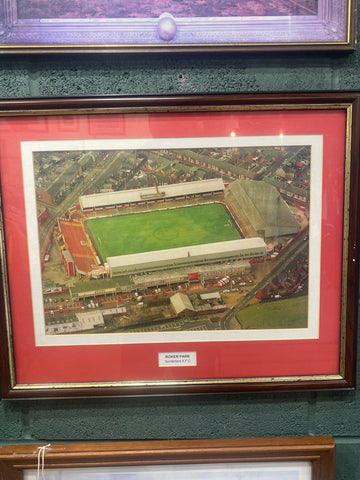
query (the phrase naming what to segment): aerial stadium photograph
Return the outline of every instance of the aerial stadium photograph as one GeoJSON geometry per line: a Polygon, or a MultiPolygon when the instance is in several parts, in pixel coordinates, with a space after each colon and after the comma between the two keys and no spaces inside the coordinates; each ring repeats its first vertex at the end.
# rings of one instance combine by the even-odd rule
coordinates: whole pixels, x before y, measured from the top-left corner
{"type": "Polygon", "coordinates": [[[109,149],[99,142],[99,147],[91,149],[45,149],[31,152],[31,167],[34,180],[42,291],[42,309],[46,336],[64,336],[180,332],[194,332],[295,330],[307,328],[309,321],[309,261],[310,179],[312,163],[312,145],[263,142],[257,145],[206,147],[179,148],[175,147],[109,149]]]}

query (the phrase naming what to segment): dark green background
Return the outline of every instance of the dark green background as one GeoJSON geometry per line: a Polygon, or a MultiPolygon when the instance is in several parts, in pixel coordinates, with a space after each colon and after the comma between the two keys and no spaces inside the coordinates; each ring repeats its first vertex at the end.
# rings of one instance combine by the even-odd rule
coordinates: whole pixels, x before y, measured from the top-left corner
{"type": "MultiPolygon", "coordinates": [[[[347,392],[323,392],[229,395],[64,400],[0,401],[0,443],[43,443],[64,441],[205,438],[292,435],[311,435],[332,434],[337,442],[337,480],[360,480],[360,389],[347,392]]],[[[65,96],[121,94],[166,94],[185,93],[360,90],[360,48],[355,53],[309,54],[194,54],[78,55],[20,56],[0,57],[0,97],[65,96]]]]}

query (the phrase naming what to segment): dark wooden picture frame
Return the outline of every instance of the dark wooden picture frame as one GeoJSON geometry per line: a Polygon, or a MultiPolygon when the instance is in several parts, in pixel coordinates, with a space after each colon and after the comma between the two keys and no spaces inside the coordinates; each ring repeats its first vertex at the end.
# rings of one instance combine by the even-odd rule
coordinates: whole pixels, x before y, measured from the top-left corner
{"type": "MultiPolygon", "coordinates": [[[[123,395],[340,388],[354,388],[358,279],[359,157],[359,115],[360,93],[216,95],[123,98],[119,97],[0,100],[0,161],[2,204],[1,369],[2,395],[6,398],[123,395]],[[95,280],[86,280],[78,264],[81,279],[77,291],[69,276],[70,293],[57,284],[52,288],[41,282],[41,269],[46,267],[47,249],[39,246],[37,232],[43,218],[35,207],[41,193],[32,182],[44,183],[44,173],[25,170],[21,165],[33,165],[34,152],[50,152],[45,163],[51,183],[70,160],[59,160],[61,150],[76,156],[77,142],[90,141],[81,144],[80,151],[118,151],[114,138],[129,152],[135,139],[142,175],[149,169],[137,145],[142,137],[145,151],[156,151],[159,159],[170,155],[176,169],[175,153],[200,139],[208,155],[211,144],[215,155],[219,146],[229,153],[245,137],[248,155],[261,145],[271,145],[272,152],[283,152],[296,146],[312,155],[310,235],[305,224],[295,236],[284,237],[297,250],[270,250],[251,267],[246,263],[249,274],[239,274],[232,259],[222,263],[221,272],[206,274],[197,269],[192,253],[183,260],[192,265],[186,280],[162,281],[149,288],[149,277],[135,269],[131,274],[131,285],[107,291],[111,278],[99,287],[95,280]],[[289,294],[306,301],[305,326],[244,326],[243,319],[235,330],[230,318],[237,318],[244,305],[284,305],[289,294]],[[120,333],[113,337],[104,328],[114,323],[103,323],[100,329],[83,335],[80,331],[59,331],[59,322],[79,321],[104,313],[105,306],[120,315],[120,333]],[[176,322],[167,327],[147,325],[139,332],[131,326],[138,312],[165,302],[176,312],[176,322]],[[200,307],[206,312],[200,313],[188,303],[183,314],[169,297],[185,300],[195,287],[216,291],[216,299],[226,299],[219,305],[200,307]],[[283,266],[285,260],[287,276],[257,277],[254,273],[283,266]],[[204,322],[204,314],[211,315],[206,332],[196,331],[204,322]],[[228,293],[241,299],[234,305],[226,303],[228,293]],[[214,308],[221,312],[218,323],[212,323],[214,308]],[[187,324],[178,334],[173,325],[187,324]],[[54,141],[72,141],[60,148],[54,141]],[[49,305],[50,298],[65,303],[49,305]],[[168,137],[176,143],[165,144],[168,137]]],[[[72,207],[84,192],[94,191],[94,182],[103,177],[105,159],[91,165],[100,175],[81,173],[82,185],[64,212],[56,212],[56,203],[47,204],[52,213],[45,218],[55,226],[63,225],[86,212],[72,207]]],[[[243,176],[243,170],[232,167],[228,161],[209,160],[208,166],[202,166],[217,182],[220,176],[230,183],[243,176]]],[[[132,192],[144,194],[130,209],[120,202],[116,209],[117,215],[136,208],[151,210],[164,187],[160,187],[147,198],[144,189],[132,190],[129,176],[126,196],[132,192]]],[[[293,166],[302,178],[309,178],[309,162],[293,160],[293,166]]],[[[205,202],[192,192],[179,199],[186,206],[205,202]]],[[[65,248],[64,235],[60,238],[56,229],[53,240],[62,253],[65,248]]],[[[301,219],[307,204],[295,199],[296,215],[301,219]]],[[[252,168],[266,170],[264,159],[253,160],[252,168]]],[[[192,171],[196,177],[199,168],[194,164],[181,172],[192,171]]],[[[191,187],[192,182],[176,183],[180,189],[191,187]]],[[[219,204],[219,192],[214,192],[211,203],[219,204]]],[[[266,313],[266,318],[278,321],[278,314],[266,313]]],[[[283,311],[296,313],[299,307],[291,306],[283,311]]],[[[167,208],[167,197],[164,193],[160,202],[167,208]]],[[[159,271],[158,266],[147,265],[146,270],[159,271]]],[[[67,182],[64,199],[72,192],[67,182]]],[[[98,217],[95,205],[89,215],[98,217]]]]}
{"type": "Polygon", "coordinates": [[[199,4],[170,4],[164,12],[155,2],[141,5],[134,11],[136,3],[125,2],[121,5],[100,1],[83,3],[79,1],[65,5],[54,0],[41,3],[22,2],[18,0],[8,0],[0,9],[0,54],[10,53],[129,52],[250,51],[354,50],[356,43],[356,0],[316,0],[304,2],[278,2],[279,6],[269,6],[267,1],[259,0],[252,6],[221,5],[203,2],[199,4]]]}
{"type": "MultiPolygon", "coordinates": [[[[293,475],[285,478],[300,478],[293,473],[298,468],[304,465],[308,465],[306,480],[335,480],[335,443],[331,436],[313,437],[283,437],[239,439],[188,440],[97,443],[50,444],[46,446],[36,445],[6,446],[0,447],[0,478],[8,480],[22,480],[29,477],[23,476],[26,470],[33,471],[36,479],[36,472],[42,472],[51,478],[51,471],[60,471],[65,473],[70,468],[74,479],[78,478],[76,472],[99,472],[99,478],[104,478],[108,469],[119,474],[126,468],[133,466],[139,479],[146,478],[147,467],[156,473],[162,467],[171,466],[170,478],[177,478],[176,473],[183,467],[191,468],[199,465],[205,467],[209,476],[215,468],[225,475],[228,468],[234,467],[234,474],[243,465],[252,466],[253,470],[269,467],[274,469],[286,465],[293,475]],[[290,466],[296,464],[296,468],[290,466]]],[[[202,473],[191,478],[205,478],[202,473]]],[[[272,474],[269,478],[278,478],[272,474]]]]}

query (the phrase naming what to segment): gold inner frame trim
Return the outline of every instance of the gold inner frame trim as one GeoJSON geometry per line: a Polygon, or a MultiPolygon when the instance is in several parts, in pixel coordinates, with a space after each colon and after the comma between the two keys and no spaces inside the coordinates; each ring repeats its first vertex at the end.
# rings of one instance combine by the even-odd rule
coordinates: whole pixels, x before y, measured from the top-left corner
{"type": "Polygon", "coordinates": [[[344,379],[341,375],[316,375],[312,376],[306,376],[262,377],[240,378],[208,379],[190,380],[177,380],[149,381],[107,382],[62,383],[32,384],[18,384],[14,385],[14,390],[19,390],[48,389],[53,388],[58,390],[69,388],[79,389],[84,388],[116,388],[156,386],[162,387],[181,386],[191,385],[202,386],[212,385],[213,386],[244,384],[267,383],[278,383],[324,381],[335,381],[344,379]]]}

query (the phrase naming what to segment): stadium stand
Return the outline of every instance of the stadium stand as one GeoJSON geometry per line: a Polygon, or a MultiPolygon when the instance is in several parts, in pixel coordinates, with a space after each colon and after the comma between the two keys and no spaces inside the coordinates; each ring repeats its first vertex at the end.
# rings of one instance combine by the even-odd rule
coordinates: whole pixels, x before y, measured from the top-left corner
{"type": "Polygon", "coordinates": [[[96,259],[96,254],[94,251],[92,246],[87,237],[81,222],[77,222],[66,219],[59,219],[58,222],[60,232],[66,249],[70,251],[72,259],[75,265],[76,273],[82,275],[86,275],[98,267],[98,263],[96,259]]]}
{"type": "Polygon", "coordinates": [[[251,238],[184,247],[155,251],[106,258],[110,268],[110,276],[127,275],[140,272],[161,270],[169,268],[177,268],[190,265],[200,265],[206,263],[211,263],[236,260],[240,259],[245,260],[250,258],[261,257],[265,255],[266,244],[262,238],[251,238]]]}
{"type": "Polygon", "coordinates": [[[204,195],[223,192],[225,187],[221,178],[214,179],[158,186],[134,189],[80,196],[79,201],[80,205],[83,211],[90,211],[101,208],[118,207],[141,204],[154,201],[193,197],[197,195],[204,195]]]}
{"type": "Polygon", "coordinates": [[[236,216],[239,222],[243,226],[249,236],[259,236],[266,238],[295,234],[299,231],[299,226],[292,212],[275,187],[264,181],[255,181],[239,179],[233,182],[226,188],[224,198],[225,201],[236,216]]]}

